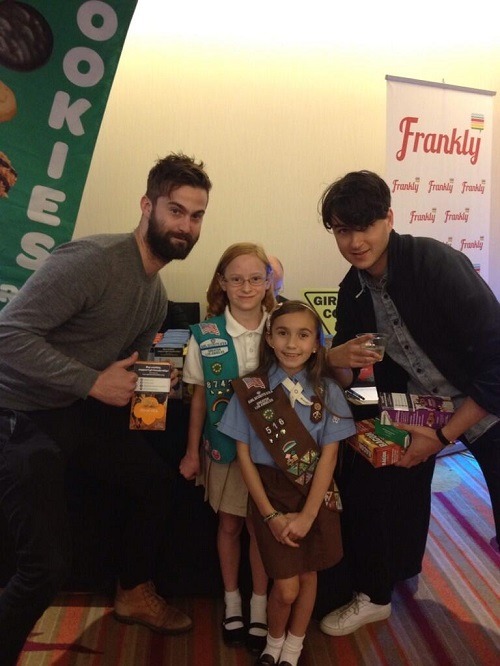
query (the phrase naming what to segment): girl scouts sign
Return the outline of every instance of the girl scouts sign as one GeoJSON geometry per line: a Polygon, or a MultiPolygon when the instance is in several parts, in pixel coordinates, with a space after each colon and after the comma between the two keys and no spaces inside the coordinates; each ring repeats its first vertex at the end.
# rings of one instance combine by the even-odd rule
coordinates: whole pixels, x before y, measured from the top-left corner
{"type": "Polygon", "coordinates": [[[122,48],[137,0],[59,0],[30,0],[26,2],[4,0],[0,5],[0,236],[0,309],[12,298],[26,280],[41,264],[54,247],[72,237],[83,190],[98,132],[122,48]]]}
{"type": "Polygon", "coordinates": [[[338,294],[339,289],[320,289],[318,290],[305,290],[303,293],[304,300],[308,302],[311,307],[316,311],[322,322],[326,335],[332,335],[335,333],[336,321],[336,313],[338,294]]]}

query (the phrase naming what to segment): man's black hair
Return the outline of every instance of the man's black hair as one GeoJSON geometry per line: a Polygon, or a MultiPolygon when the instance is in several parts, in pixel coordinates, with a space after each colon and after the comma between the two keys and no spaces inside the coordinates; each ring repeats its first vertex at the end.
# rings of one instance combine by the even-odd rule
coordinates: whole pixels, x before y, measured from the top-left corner
{"type": "Polygon", "coordinates": [[[389,188],[383,179],[374,172],[364,170],[356,172],[351,172],[338,179],[327,188],[321,197],[320,204],[323,224],[327,230],[331,231],[336,222],[346,226],[358,229],[364,229],[376,220],[386,218],[391,205],[391,196],[389,188]]]}

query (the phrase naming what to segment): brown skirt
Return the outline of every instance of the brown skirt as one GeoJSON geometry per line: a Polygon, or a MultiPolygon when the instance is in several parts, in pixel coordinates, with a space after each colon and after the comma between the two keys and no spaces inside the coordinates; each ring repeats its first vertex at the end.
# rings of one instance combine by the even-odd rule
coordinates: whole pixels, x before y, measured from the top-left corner
{"type": "MultiPolygon", "coordinates": [[[[294,548],[278,542],[274,537],[268,524],[264,523],[252,499],[250,497],[250,510],[258,545],[266,572],[271,579],[283,579],[311,571],[317,571],[331,567],[339,561],[343,555],[341,538],[339,514],[322,506],[309,532],[301,542],[299,548],[294,548]]],[[[300,512],[306,501],[305,495],[289,481],[281,470],[261,465],[256,465],[268,497],[273,507],[283,513],[300,512]]]]}

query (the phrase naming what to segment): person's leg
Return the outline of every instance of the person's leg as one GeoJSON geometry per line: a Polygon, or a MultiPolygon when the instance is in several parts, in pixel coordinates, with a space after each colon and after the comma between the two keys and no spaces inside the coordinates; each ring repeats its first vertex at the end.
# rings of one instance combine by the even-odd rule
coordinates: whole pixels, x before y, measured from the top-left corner
{"type": "Polygon", "coordinates": [[[425,549],[430,517],[431,493],[431,484],[435,461],[434,455],[428,461],[410,469],[391,467],[374,468],[358,455],[353,464],[352,486],[347,490],[344,503],[347,540],[346,547],[356,593],[351,602],[330,612],[321,620],[320,629],[330,635],[342,635],[349,634],[365,624],[386,619],[390,616],[392,591],[396,582],[416,575],[420,572],[425,549]]]}
{"type": "Polygon", "coordinates": [[[6,518],[13,542],[16,559],[16,571],[0,596],[0,665],[7,666],[14,663],[35,623],[52,601],[69,574],[70,549],[64,480],[65,461],[60,449],[49,436],[38,427],[28,414],[4,410],[0,412],[0,507],[6,518]]]}
{"type": "Polygon", "coordinates": [[[72,460],[72,464],[111,486],[115,486],[125,493],[129,501],[120,544],[119,580],[123,588],[130,589],[153,578],[159,550],[166,528],[170,476],[166,464],[148,443],[142,433],[129,430],[129,408],[111,407],[89,398],[85,402],[85,429],[84,442],[72,460]]]}
{"type": "Polygon", "coordinates": [[[232,646],[238,646],[243,644],[245,640],[245,634],[242,611],[242,602],[238,584],[241,553],[241,535],[245,518],[221,511],[219,511],[218,515],[217,546],[220,566],[224,589],[225,613],[223,624],[223,638],[226,644],[232,646]]]}
{"type": "Polygon", "coordinates": [[[355,564],[355,553],[354,544],[351,544],[353,533],[353,526],[350,517],[353,504],[351,496],[356,486],[357,467],[355,462],[359,456],[346,441],[340,445],[338,460],[335,470],[334,476],[338,486],[343,505],[343,510],[340,516],[342,536],[343,557],[336,565],[317,572],[317,594],[313,616],[319,620],[327,613],[350,602],[355,592],[352,569],[355,564]]]}
{"type": "Polygon", "coordinates": [[[240,517],[220,511],[218,517],[217,545],[222,577],[225,591],[231,592],[238,589],[238,581],[241,550],[241,534],[244,523],[244,519],[240,517]]]}
{"type": "Polygon", "coordinates": [[[268,621],[269,629],[266,646],[256,664],[278,663],[283,645],[285,641],[285,634],[292,610],[292,606],[295,602],[299,594],[300,588],[300,583],[299,576],[295,576],[285,579],[275,579],[269,596],[268,605],[268,621]],[[275,661],[266,660],[268,655],[275,661]]]}
{"type": "Polygon", "coordinates": [[[431,487],[435,458],[431,457],[427,462],[410,469],[392,467],[376,468],[358,455],[354,462],[352,482],[345,495],[346,551],[353,577],[354,590],[367,594],[373,603],[383,605],[390,603],[393,587],[396,582],[416,575],[420,572],[425,549],[430,517],[431,487]]]}
{"type": "Polygon", "coordinates": [[[500,423],[492,427],[483,435],[474,442],[470,443],[464,438],[464,442],[476,459],[483,473],[489,492],[493,514],[496,536],[496,548],[498,549],[500,542],[500,423]]]}
{"type": "Polygon", "coordinates": [[[257,543],[253,526],[252,520],[247,518],[246,523],[249,534],[249,557],[252,575],[252,580],[253,592],[258,595],[267,595],[268,579],[257,543]]]}
{"type": "Polygon", "coordinates": [[[115,617],[124,622],[141,624],[155,631],[170,634],[180,633],[191,628],[192,622],[184,613],[170,606],[156,593],[152,582],[161,544],[167,529],[167,513],[169,493],[170,473],[166,464],[150,445],[142,433],[129,430],[129,408],[111,407],[88,398],[85,402],[85,440],[72,462],[97,478],[126,492],[129,506],[120,542],[119,584],[115,604],[115,617]]]}
{"type": "Polygon", "coordinates": [[[250,602],[250,619],[247,640],[247,648],[254,653],[260,653],[263,649],[266,642],[267,628],[267,599],[268,577],[265,570],[255,536],[255,532],[251,518],[247,516],[246,523],[249,534],[249,558],[252,576],[252,596],[250,602]]]}
{"type": "Polygon", "coordinates": [[[391,488],[393,481],[388,468],[376,469],[359,454],[351,453],[352,448],[348,455],[350,470],[349,484],[341,485],[341,493],[344,509],[342,520],[344,547],[344,560],[347,560],[352,578],[353,591],[375,596],[378,603],[389,603],[392,590],[392,583],[390,569],[390,563],[392,558],[389,527],[391,504],[391,488]]]}
{"type": "Polygon", "coordinates": [[[309,624],[314,606],[317,589],[317,576],[316,572],[307,572],[299,576],[299,591],[296,599],[292,607],[288,627],[288,631],[281,651],[280,662],[288,664],[290,666],[297,666],[298,661],[302,650],[306,632],[309,624]]]}
{"type": "Polygon", "coordinates": [[[317,591],[317,576],[316,572],[307,572],[299,576],[299,591],[292,608],[288,629],[296,636],[304,636],[310,621],[317,591]]]}

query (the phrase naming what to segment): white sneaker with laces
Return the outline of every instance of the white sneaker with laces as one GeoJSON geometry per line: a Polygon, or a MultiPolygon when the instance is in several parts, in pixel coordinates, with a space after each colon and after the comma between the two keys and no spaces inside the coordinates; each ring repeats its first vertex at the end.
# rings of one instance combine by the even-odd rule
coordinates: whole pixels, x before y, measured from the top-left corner
{"type": "Polygon", "coordinates": [[[328,614],[321,620],[320,627],[321,631],[332,636],[341,636],[349,634],[366,624],[386,619],[391,615],[391,603],[383,605],[375,604],[371,602],[369,597],[363,593],[358,593],[353,597],[352,601],[328,614]]]}

